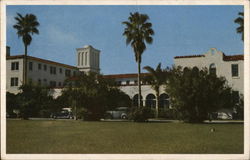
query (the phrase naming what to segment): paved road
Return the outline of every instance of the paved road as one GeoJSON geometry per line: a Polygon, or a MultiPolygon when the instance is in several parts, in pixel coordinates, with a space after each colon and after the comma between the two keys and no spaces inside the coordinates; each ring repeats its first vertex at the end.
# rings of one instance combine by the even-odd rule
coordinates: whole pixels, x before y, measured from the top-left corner
{"type": "MultiPolygon", "coordinates": [[[[228,123],[235,124],[242,124],[245,122],[241,120],[213,120],[211,121],[207,120],[205,121],[204,122],[204,123],[211,124],[224,124],[228,123]]],[[[182,121],[176,120],[167,120],[153,119],[149,119],[148,122],[165,123],[182,123],[182,121]]],[[[129,122],[132,120],[122,119],[101,119],[101,121],[106,122],[129,122]]],[[[73,121],[73,119],[61,119],[45,118],[29,118],[29,120],[57,120],[61,121],[59,120],[64,120],[73,121]]],[[[9,120],[22,120],[19,118],[6,118],[9,120]]],[[[79,120],[81,120],[80,118],[79,120]]]]}

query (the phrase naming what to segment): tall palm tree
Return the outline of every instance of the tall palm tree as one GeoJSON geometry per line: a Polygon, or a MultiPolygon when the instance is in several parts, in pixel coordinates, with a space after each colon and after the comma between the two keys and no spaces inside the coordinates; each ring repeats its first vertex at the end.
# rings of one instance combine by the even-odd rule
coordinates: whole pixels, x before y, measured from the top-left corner
{"type": "Polygon", "coordinates": [[[143,69],[147,70],[149,73],[149,75],[145,77],[145,81],[149,83],[152,87],[153,89],[156,93],[156,112],[155,117],[158,118],[159,110],[159,103],[160,91],[160,87],[166,82],[167,78],[167,74],[166,70],[162,69],[161,67],[161,63],[159,63],[157,67],[155,68],[157,69],[153,69],[153,68],[149,66],[145,66],[143,69]]]}
{"type": "Polygon", "coordinates": [[[19,13],[18,12],[16,18],[15,16],[16,24],[12,26],[17,30],[17,34],[19,38],[22,37],[22,40],[24,44],[25,49],[24,64],[23,80],[23,84],[26,84],[27,80],[27,47],[31,44],[32,38],[31,34],[32,35],[35,34],[39,34],[39,30],[36,28],[39,26],[39,22],[37,20],[36,16],[32,14],[27,14],[24,16],[23,16],[19,13]]]}
{"type": "Polygon", "coordinates": [[[244,12],[240,12],[238,13],[239,17],[233,21],[241,26],[237,27],[239,28],[236,28],[237,33],[240,33],[242,36],[242,41],[244,41],[244,12]]]}
{"type": "MultiPolygon", "coordinates": [[[[152,28],[152,25],[149,21],[148,23],[149,18],[148,15],[144,14],[141,14],[137,12],[133,13],[130,13],[130,16],[127,21],[122,22],[122,24],[126,25],[123,35],[124,36],[126,37],[126,44],[128,45],[130,44],[134,51],[135,57],[135,59],[138,65],[138,90],[139,94],[137,95],[141,95],[141,80],[140,76],[141,72],[141,57],[143,53],[146,49],[146,43],[151,44],[153,41],[152,35],[154,35],[154,32],[152,28]]],[[[138,106],[141,107],[141,96],[138,96],[138,106]]]]}

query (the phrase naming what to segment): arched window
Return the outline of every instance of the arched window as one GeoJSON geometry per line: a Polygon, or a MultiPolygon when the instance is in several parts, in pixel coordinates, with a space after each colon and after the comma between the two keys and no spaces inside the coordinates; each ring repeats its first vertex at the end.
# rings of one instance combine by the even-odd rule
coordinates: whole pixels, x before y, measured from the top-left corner
{"type": "MultiPolygon", "coordinates": [[[[137,93],[133,98],[133,106],[138,106],[138,98],[139,98],[137,93]]],[[[141,106],[143,102],[142,100],[143,98],[141,95],[141,106]]]]}
{"type": "Polygon", "coordinates": [[[148,94],[146,97],[146,107],[155,108],[156,106],[156,99],[155,95],[151,94],[148,94]]]}
{"type": "Polygon", "coordinates": [[[216,75],[216,67],[214,63],[212,63],[209,68],[209,73],[212,74],[216,75]]]}
{"type": "Polygon", "coordinates": [[[164,93],[160,95],[159,100],[159,107],[162,108],[169,108],[169,96],[165,93],[164,93]]]}

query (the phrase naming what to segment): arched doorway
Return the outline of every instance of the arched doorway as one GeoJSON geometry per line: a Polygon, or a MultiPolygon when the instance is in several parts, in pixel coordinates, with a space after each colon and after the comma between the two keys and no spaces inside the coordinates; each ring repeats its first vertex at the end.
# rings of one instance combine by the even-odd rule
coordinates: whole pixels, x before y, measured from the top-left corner
{"type": "Polygon", "coordinates": [[[146,97],[146,107],[155,108],[156,106],[156,99],[155,95],[151,94],[148,94],[146,97]]]}
{"type": "MultiPolygon", "coordinates": [[[[135,96],[134,94],[133,101],[133,106],[138,107],[138,99],[139,97],[137,93],[135,96]]],[[[141,103],[142,106],[143,102],[142,100],[144,98],[141,96],[140,95],[141,103]]]]}
{"type": "Polygon", "coordinates": [[[169,100],[169,96],[165,93],[164,93],[160,95],[159,100],[159,107],[162,108],[166,109],[169,108],[169,103],[170,105],[169,100]]]}
{"type": "Polygon", "coordinates": [[[216,67],[214,63],[212,63],[209,67],[209,73],[212,74],[216,75],[216,67]]]}

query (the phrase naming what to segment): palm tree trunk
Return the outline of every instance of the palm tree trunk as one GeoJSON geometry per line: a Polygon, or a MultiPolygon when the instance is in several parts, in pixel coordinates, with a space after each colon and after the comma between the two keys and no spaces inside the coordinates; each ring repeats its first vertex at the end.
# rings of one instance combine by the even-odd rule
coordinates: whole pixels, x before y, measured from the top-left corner
{"type": "Polygon", "coordinates": [[[156,111],[155,118],[158,118],[159,114],[159,89],[157,89],[156,94],[156,111]]]}
{"type": "Polygon", "coordinates": [[[140,62],[138,59],[138,107],[140,108],[142,106],[141,101],[141,80],[140,76],[141,72],[140,62]]]}
{"type": "Polygon", "coordinates": [[[23,84],[27,84],[27,46],[25,43],[25,50],[24,63],[24,67],[23,80],[23,84]]]}

